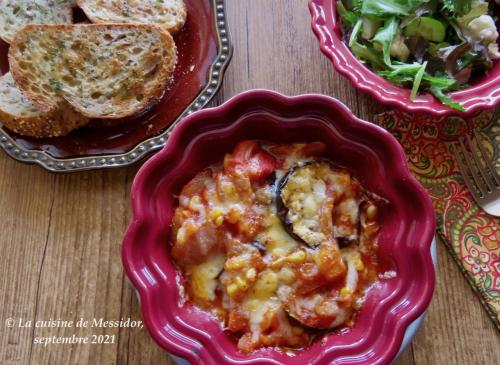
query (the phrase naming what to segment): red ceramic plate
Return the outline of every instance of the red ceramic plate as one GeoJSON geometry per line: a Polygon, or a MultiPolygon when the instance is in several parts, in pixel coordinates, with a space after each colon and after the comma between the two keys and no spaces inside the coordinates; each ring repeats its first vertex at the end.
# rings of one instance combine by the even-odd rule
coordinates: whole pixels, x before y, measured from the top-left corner
{"type": "Polygon", "coordinates": [[[430,301],[434,287],[435,275],[430,251],[435,225],[433,208],[426,192],[410,173],[403,150],[395,138],[382,128],[356,118],[348,108],[336,100],[325,96],[311,95],[288,97],[269,91],[258,90],[240,94],[219,107],[198,112],[186,118],[175,128],[164,149],[147,161],[136,176],[132,189],[133,218],[124,239],[122,250],[122,258],[127,275],[138,290],[145,324],[151,334],[161,347],[174,354],[187,359],[193,364],[276,364],[299,365],[340,364],[388,364],[397,354],[408,326],[425,311],[430,301]],[[248,139],[258,139],[281,143],[323,141],[328,147],[327,157],[349,168],[367,189],[387,199],[390,203],[382,212],[383,227],[379,239],[380,255],[384,269],[393,270],[397,273],[395,278],[381,280],[369,290],[365,303],[354,327],[330,333],[314,341],[312,345],[292,355],[273,349],[264,349],[248,354],[238,353],[235,338],[227,334],[216,320],[189,303],[183,303],[179,290],[182,277],[169,257],[169,236],[173,211],[178,203],[176,198],[182,187],[200,171],[212,163],[218,162],[241,141],[248,139]]]}
{"type": "MultiPolygon", "coordinates": [[[[51,171],[70,171],[129,165],[137,161],[149,153],[163,147],[170,131],[177,121],[189,114],[204,107],[216,93],[222,81],[224,71],[231,57],[232,48],[226,22],[224,0],[185,0],[188,12],[187,24],[175,37],[179,58],[174,77],[174,83],[158,104],[146,113],[138,117],[110,127],[95,127],[103,122],[93,121],[94,125],[77,130],[65,137],[38,139],[19,136],[4,128],[0,128],[0,144],[10,156],[24,162],[37,163],[51,171]]],[[[8,44],[0,40],[0,70],[2,75],[8,71],[8,63],[7,58],[8,44]]],[[[84,19],[83,12],[78,11],[75,18],[80,21],[84,19]]]]}
{"type": "Polygon", "coordinates": [[[425,112],[435,115],[446,115],[457,114],[468,115],[483,109],[494,108],[500,101],[500,62],[496,62],[494,68],[485,76],[475,81],[471,87],[451,94],[453,100],[463,105],[466,111],[463,113],[445,106],[428,93],[420,94],[415,98],[413,102],[409,100],[410,90],[396,85],[377,75],[355,57],[347,45],[342,39],[342,28],[336,10],[336,0],[309,0],[309,6],[312,16],[312,27],[320,42],[321,51],[330,58],[338,72],[349,78],[355,87],[370,94],[382,103],[392,105],[411,112],[425,112]]]}

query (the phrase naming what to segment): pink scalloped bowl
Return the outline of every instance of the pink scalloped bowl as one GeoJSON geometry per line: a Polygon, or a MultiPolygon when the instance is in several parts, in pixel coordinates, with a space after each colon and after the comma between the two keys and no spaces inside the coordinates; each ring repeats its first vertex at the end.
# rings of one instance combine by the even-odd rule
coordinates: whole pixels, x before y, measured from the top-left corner
{"type": "Polygon", "coordinates": [[[122,250],[122,259],[127,275],[139,293],[144,321],[150,333],[159,345],[171,353],[189,360],[193,364],[283,364],[292,365],[315,364],[387,364],[395,357],[401,345],[406,328],[425,311],[431,299],[435,281],[435,274],[430,252],[435,226],[434,212],[429,197],[423,188],[410,173],[403,150],[395,138],[382,128],[356,118],[348,108],[334,98],[318,95],[288,97],[267,90],[255,90],[240,94],[218,107],[197,112],[186,118],[175,128],[163,150],[146,162],[135,178],[131,193],[133,217],[124,239],[122,250]],[[238,352],[235,338],[224,331],[220,323],[188,302],[184,303],[180,288],[183,278],[169,256],[169,236],[173,211],[178,203],[176,197],[184,185],[205,167],[222,160],[225,154],[231,152],[238,142],[247,139],[256,139],[279,143],[323,141],[327,146],[326,157],[349,168],[367,189],[387,199],[389,203],[381,213],[383,226],[379,239],[379,254],[384,270],[393,270],[398,274],[393,279],[381,279],[367,292],[366,300],[354,327],[329,333],[293,355],[274,349],[267,348],[248,354],[238,352]]]}
{"type": "Polygon", "coordinates": [[[471,87],[451,93],[452,99],[461,104],[465,108],[464,112],[457,111],[441,103],[429,93],[423,93],[418,95],[413,102],[409,100],[410,90],[396,85],[377,75],[355,57],[342,37],[342,28],[336,10],[336,0],[309,0],[309,8],[312,15],[312,28],[319,40],[322,52],[331,59],[336,70],[343,75],[349,78],[356,88],[369,94],[382,103],[395,106],[410,112],[425,112],[436,116],[453,115],[470,115],[481,110],[493,108],[500,102],[500,62],[496,62],[493,68],[484,76],[475,81],[471,87]]]}

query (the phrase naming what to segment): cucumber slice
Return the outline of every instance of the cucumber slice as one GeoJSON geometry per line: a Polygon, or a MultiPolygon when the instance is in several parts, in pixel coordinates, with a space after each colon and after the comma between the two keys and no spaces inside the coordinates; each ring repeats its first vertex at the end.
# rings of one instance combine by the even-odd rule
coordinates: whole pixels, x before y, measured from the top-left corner
{"type": "Polygon", "coordinates": [[[443,42],[445,38],[446,34],[446,25],[440,21],[429,17],[419,17],[410,22],[404,29],[404,36],[412,36],[419,35],[428,40],[432,42],[443,42]]]}

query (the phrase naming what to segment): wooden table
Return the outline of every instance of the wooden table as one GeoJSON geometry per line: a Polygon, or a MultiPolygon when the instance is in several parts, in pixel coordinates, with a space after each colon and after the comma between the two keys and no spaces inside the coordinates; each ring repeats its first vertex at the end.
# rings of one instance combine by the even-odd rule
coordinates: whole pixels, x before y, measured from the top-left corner
{"type": "MultiPolygon", "coordinates": [[[[129,197],[130,186],[138,167],[117,170],[61,175],[51,174],[35,166],[21,165],[0,152],[0,250],[2,257],[0,272],[0,364],[58,365],[63,364],[170,364],[169,356],[155,344],[145,329],[37,328],[16,326],[7,329],[4,322],[9,318],[28,320],[71,320],[101,318],[108,320],[131,319],[140,320],[139,304],[123,273],[120,258],[121,240],[130,218],[129,197]],[[115,335],[115,344],[48,345],[33,344],[35,337],[48,336],[95,335],[115,335]]],[[[336,73],[328,60],[320,53],[317,41],[310,28],[310,17],[305,0],[228,0],[229,21],[235,47],[234,57],[225,78],[224,86],[215,101],[215,105],[244,90],[255,88],[269,88],[288,94],[321,93],[337,97],[367,121],[384,108],[353,88],[349,81],[336,73]]],[[[400,365],[467,364],[500,364],[500,339],[485,312],[446,251],[443,243],[438,243],[437,285],[434,297],[423,326],[410,346],[396,363],[400,365]]]]}

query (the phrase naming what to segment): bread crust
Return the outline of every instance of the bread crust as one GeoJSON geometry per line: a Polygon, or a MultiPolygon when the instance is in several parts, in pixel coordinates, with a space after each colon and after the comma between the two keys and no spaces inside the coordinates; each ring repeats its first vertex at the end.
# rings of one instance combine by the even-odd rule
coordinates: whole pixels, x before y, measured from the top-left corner
{"type": "Polygon", "coordinates": [[[69,109],[51,114],[44,114],[37,117],[21,117],[10,114],[0,109],[0,121],[4,127],[18,134],[36,138],[43,138],[64,136],[76,129],[84,126],[89,123],[89,119],[69,109]]]}
{"type": "Polygon", "coordinates": [[[22,135],[39,138],[52,137],[56,137],[66,135],[72,131],[89,123],[89,119],[81,115],[72,109],[67,105],[63,108],[53,113],[45,113],[38,111],[34,105],[21,93],[10,74],[5,74],[0,79],[0,122],[8,129],[22,135]]]}
{"type": "Polygon", "coordinates": [[[185,24],[187,17],[187,11],[186,6],[183,0],[166,0],[161,4],[153,0],[129,0],[121,1],[119,5],[114,4],[107,0],[77,0],[78,5],[93,23],[141,23],[156,24],[173,34],[177,33],[185,24]]]}
{"type": "MultiPolygon", "coordinates": [[[[170,34],[159,26],[150,24],[105,24],[39,25],[32,24],[25,27],[16,34],[9,50],[9,60],[12,76],[23,92],[27,96],[45,113],[55,113],[66,100],[77,111],[88,118],[117,119],[128,117],[140,112],[159,100],[173,80],[173,74],[177,60],[177,52],[174,40],[170,34]],[[145,37],[152,37],[149,44],[132,43],[126,53],[119,53],[122,61],[111,58],[98,61],[105,65],[101,69],[84,63],[94,62],[99,56],[92,54],[79,54],[75,45],[82,44],[81,34],[88,36],[88,44],[83,43],[85,47],[97,47],[90,43],[99,37],[112,37],[111,34],[120,34],[117,38],[126,37],[129,31],[145,37]],[[98,79],[99,75],[112,72],[106,67],[110,64],[116,64],[120,72],[144,74],[147,67],[152,67],[153,76],[145,73],[143,78],[134,79],[135,87],[128,88],[125,84],[132,79],[117,72],[115,76],[120,77],[123,84],[113,84],[118,90],[107,99],[102,96],[110,90],[100,89],[99,81],[109,83],[110,79],[98,79]],[[91,70],[84,76],[96,78],[95,84],[85,78],[77,81],[86,85],[86,89],[96,89],[93,94],[86,97],[79,95],[71,81],[65,81],[74,70],[80,71],[84,66],[91,70]],[[55,81],[43,73],[42,66],[51,68],[47,65],[38,64],[36,58],[27,66],[27,59],[37,53],[43,61],[52,56],[56,59],[51,66],[57,76],[55,81]],[[137,49],[144,52],[139,54],[142,64],[135,64],[135,68],[127,69],[123,67],[124,62],[132,59],[137,49]],[[66,53],[76,57],[77,61],[74,65],[66,66],[66,53]],[[45,44],[47,49],[32,44],[37,36],[45,44]],[[67,42],[61,52],[57,51],[57,42],[67,42]],[[150,50],[155,47],[156,52],[161,54],[161,60],[157,53],[152,56],[146,52],[150,50]],[[128,94],[122,99],[117,94],[125,89],[128,94]],[[96,95],[105,101],[97,103],[91,99],[96,95]],[[140,89],[142,93],[134,95],[135,89],[140,89]]],[[[96,49],[103,54],[114,51],[113,47],[98,46],[96,49]]]]}

